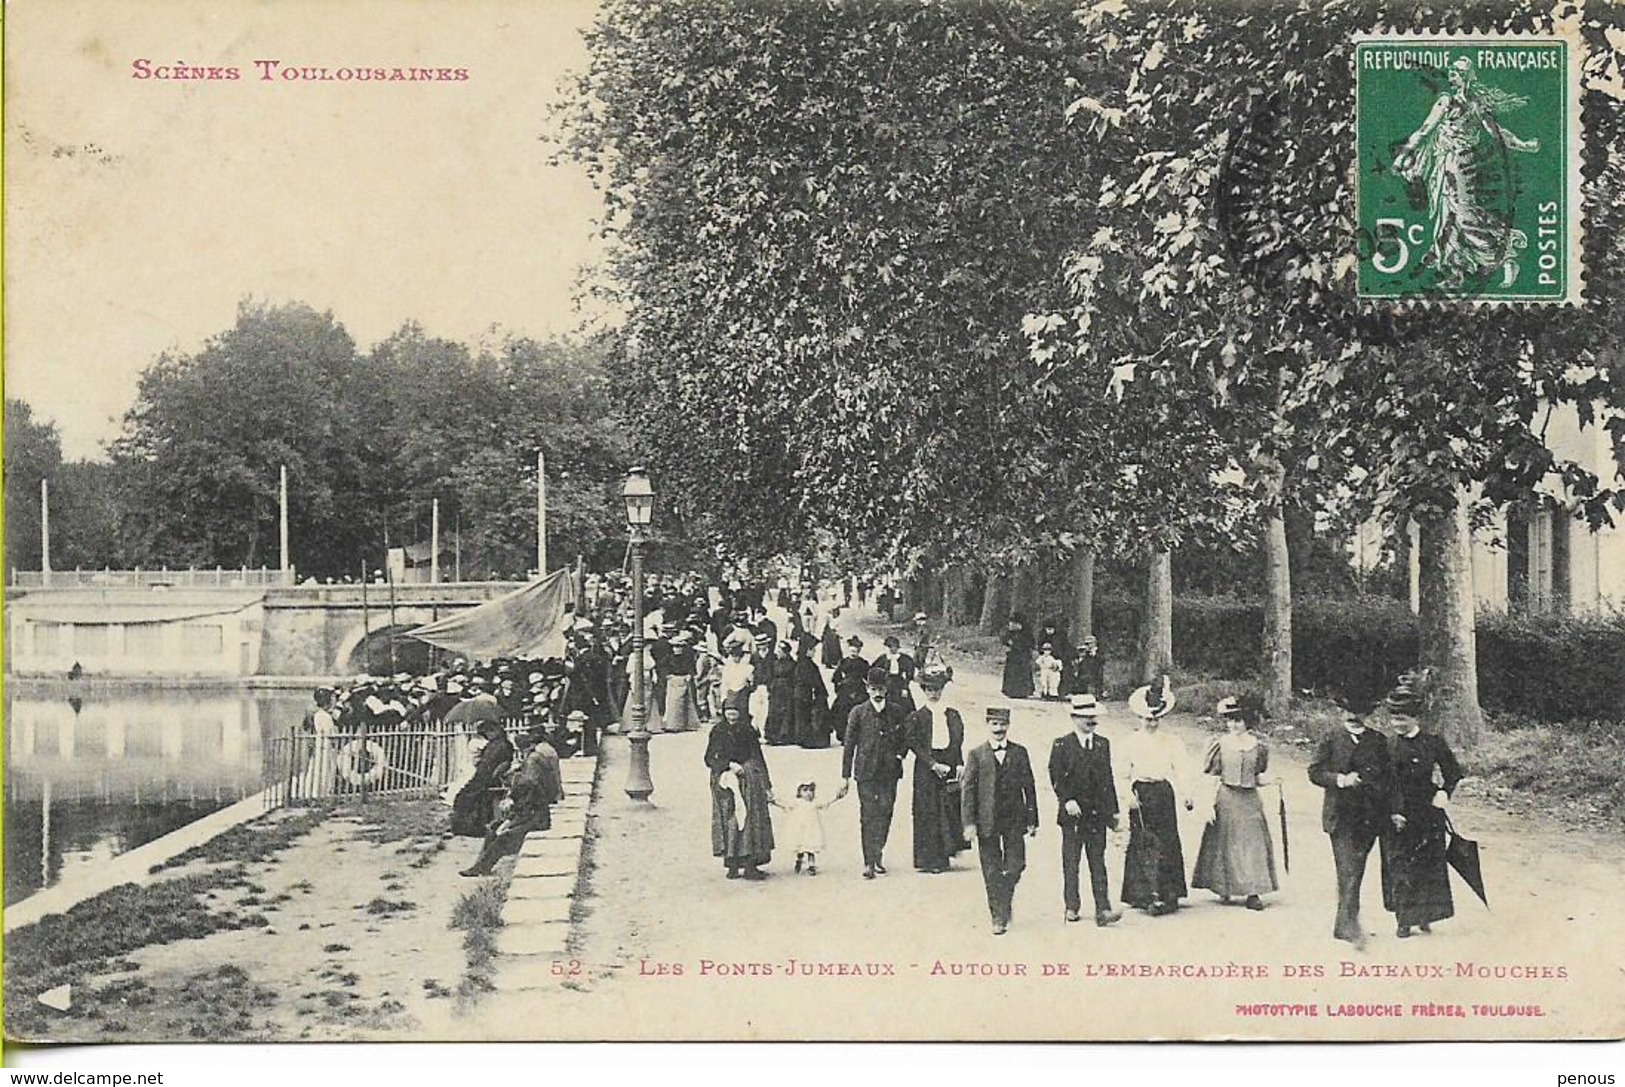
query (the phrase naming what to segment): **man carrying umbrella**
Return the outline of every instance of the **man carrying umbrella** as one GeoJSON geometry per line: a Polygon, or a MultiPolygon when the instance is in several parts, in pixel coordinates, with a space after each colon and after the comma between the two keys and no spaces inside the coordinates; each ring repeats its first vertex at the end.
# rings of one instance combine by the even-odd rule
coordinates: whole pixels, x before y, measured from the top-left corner
{"type": "Polygon", "coordinates": [[[1447,804],[1463,775],[1456,757],[1443,737],[1421,730],[1419,698],[1403,678],[1399,687],[1389,695],[1385,703],[1395,726],[1388,745],[1393,777],[1391,829],[1381,840],[1383,905],[1396,915],[1398,938],[1409,938],[1415,928],[1430,933],[1431,923],[1453,916],[1447,856],[1448,832],[1447,804]]]}

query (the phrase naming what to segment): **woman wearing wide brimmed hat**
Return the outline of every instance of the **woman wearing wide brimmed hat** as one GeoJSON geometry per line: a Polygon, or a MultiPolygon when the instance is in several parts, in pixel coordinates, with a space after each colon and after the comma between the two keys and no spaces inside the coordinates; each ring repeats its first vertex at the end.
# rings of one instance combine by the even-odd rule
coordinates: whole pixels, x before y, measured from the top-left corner
{"type": "Polygon", "coordinates": [[[1263,910],[1261,895],[1278,890],[1271,836],[1257,789],[1268,782],[1269,747],[1252,732],[1247,712],[1233,696],[1220,700],[1215,712],[1227,731],[1209,744],[1204,761],[1204,772],[1216,778],[1213,813],[1204,831],[1191,881],[1192,886],[1214,891],[1225,905],[1242,896],[1248,909],[1263,910]]]}
{"type": "Polygon", "coordinates": [[[944,704],[944,692],[952,678],[952,668],[938,664],[921,672],[918,680],[926,702],[906,718],[904,733],[907,748],[914,753],[912,800],[913,859],[916,870],[933,874],[948,871],[951,858],[967,848],[962,832],[958,783],[963,769],[964,722],[958,710],[944,704]]]}
{"type": "Polygon", "coordinates": [[[1141,727],[1120,742],[1116,769],[1121,777],[1130,830],[1122,887],[1123,902],[1156,915],[1174,912],[1187,892],[1176,805],[1176,791],[1184,794],[1186,810],[1194,808],[1189,795],[1189,759],[1183,744],[1171,734],[1159,730],[1160,720],[1173,710],[1175,702],[1167,675],[1159,683],[1140,688],[1130,694],[1129,707],[1141,720],[1141,727]]]}

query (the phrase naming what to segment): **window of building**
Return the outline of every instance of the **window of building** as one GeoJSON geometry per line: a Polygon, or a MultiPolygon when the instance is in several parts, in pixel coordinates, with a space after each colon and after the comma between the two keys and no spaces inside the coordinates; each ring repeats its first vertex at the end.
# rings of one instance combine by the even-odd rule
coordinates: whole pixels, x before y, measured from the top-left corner
{"type": "Polygon", "coordinates": [[[33,622],[33,649],[34,655],[43,657],[54,656],[62,652],[62,630],[63,624],[45,621],[33,622]]]}

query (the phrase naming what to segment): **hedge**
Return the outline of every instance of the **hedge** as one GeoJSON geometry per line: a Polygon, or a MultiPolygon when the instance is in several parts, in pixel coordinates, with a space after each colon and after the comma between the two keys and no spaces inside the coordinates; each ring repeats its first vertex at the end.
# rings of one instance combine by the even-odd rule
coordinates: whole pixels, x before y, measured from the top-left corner
{"type": "MultiPolygon", "coordinates": [[[[1487,711],[1522,714],[1543,721],[1588,720],[1625,721],[1625,615],[1517,617],[1495,612],[1480,617],[1477,626],[1480,701],[1487,711]]],[[[1381,694],[1400,673],[1417,665],[1417,623],[1405,603],[1381,596],[1303,601],[1294,606],[1294,686],[1301,690],[1381,694]]],[[[1260,603],[1224,597],[1178,597],[1173,608],[1174,657],[1180,669],[1233,679],[1256,676],[1261,655],[1263,618],[1260,603]]],[[[1113,595],[1095,599],[1095,631],[1109,657],[1133,658],[1138,644],[1140,605],[1136,599],[1113,595]]]]}

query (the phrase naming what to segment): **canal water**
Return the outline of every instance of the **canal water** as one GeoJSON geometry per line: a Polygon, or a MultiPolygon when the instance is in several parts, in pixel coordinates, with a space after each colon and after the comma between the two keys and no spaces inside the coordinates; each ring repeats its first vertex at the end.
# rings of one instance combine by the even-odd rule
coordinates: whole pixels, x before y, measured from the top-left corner
{"type": "Polygon", "coordinates": [[[50,684],[7,680],[5,696],[6,754],[4,780],[4,902],[9,905],[258,792],[264,787],[262,758],[267,739],[288,734],[309,704],[308,692],[235,689],[186,690],[141,686],[50,684]]]}

